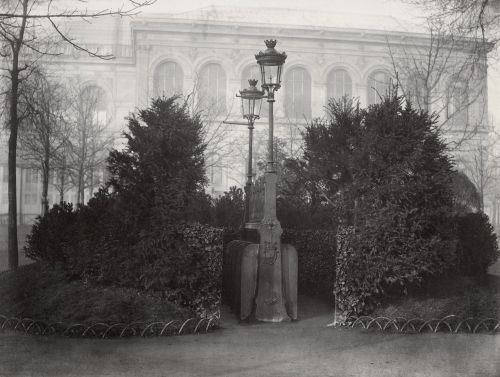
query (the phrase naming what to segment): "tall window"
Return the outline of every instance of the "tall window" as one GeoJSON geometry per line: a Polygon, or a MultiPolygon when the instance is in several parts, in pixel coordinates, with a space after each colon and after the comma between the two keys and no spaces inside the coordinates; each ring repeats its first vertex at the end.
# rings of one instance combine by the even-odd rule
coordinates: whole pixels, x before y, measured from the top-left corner
{"type": "Polygon", "coordinates": [[[199,111],[206,112],[212,115],[216,116],[225,114],[227,112],[226,105],[226,75],[223,69],[219,64],[213,63],[204,66],[199,74],[197,85],[198,105],[199,111]]]}
{"type": "Polygon", "coordinates": [[[446,115],[449,120],[453,126],[461,126],[465,127],[469,121],[469,108],[470,106],[468,92],[466,83],[460,80],[454,79],[450,83],[448,90],[447,107],[447,113],[446,115]]]}
{"type": "Polygon", "coordinates": [[[328,74],[327,81],[327,94],[328,102],[332,98],[337,100],[345,96],[352,97],[352,80],[350,76],[346,70],[342,69],[334,69],[328,74]]]}
{"type": "MultiPolygon", "coordinates": [[[[248,88],[249,86],[248,79],[258,79],[257,89],[261,90],[261,74],[260,67],[256,64],[255,64],[248,67],[243,71],[241,85],[241,89],[248,88]]],[[[260,118],[268,118],[269,112],[269,106],[267,100],[262,98],[262,103],[260,111],[260,118]]]]}
{"type": "Polygon", "coordinates": [[[285,114],[288,118],[295,119],[311,119],[311,78],[308,72],[303,68],[295,68],[287,72],[284,83],[285,97],[285,114]]]}
{"type": "Polygon", "coordinates": [[[388,94],[390,86],[390,76],[387,72],[383,71],[375,71],[369,76],[368,81],[368,86],[367,99],[368,105],[376,104],[381,102],[381,98],[388,94]]]}
{"type": "Polygon", "coordinates": [[[172,62],[164,62],[157,66],[154,72],[154,80],[153,84],[155,96],[162,96],[169,97],[176,94],[181,94],[183,89],[183,83],[184,75],[182,69],[178,63],[172,62]]]}

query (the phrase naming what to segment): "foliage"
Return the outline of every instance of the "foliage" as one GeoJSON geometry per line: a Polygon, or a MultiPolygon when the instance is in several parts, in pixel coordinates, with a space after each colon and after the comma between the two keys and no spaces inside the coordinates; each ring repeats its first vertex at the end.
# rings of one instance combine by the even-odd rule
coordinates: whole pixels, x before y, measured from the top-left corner
{"type": "Polygon", "coordinates": [[[369,316],[395,318],[400,317],[409,319],[414,318],[422,318],[426,319],[437,318],[442,318],[451,314],[455,315],[460,318],[498,318],[498,310],[500,302],[500,293],[497,288],[500,280],[497,276],[491,276],[487,279],[481,281],[468,277],[451,275],[429,280],[422,286],[410,291],[407,297],[394,299],[376,310],[369,316]]]}
{"type": "Polygon", "coordinates": [[[298,285],[299,293],[311,295],[322,295],[326,297],[331,297],[335,280],[336,250],[336,235],[334,231],[321,230],[283,229],[282,242],[291,244],[297,249],[298,255],[298,285]]]}
{"type": "Polygon", "coordinates": [[[458,227],[458,243],[457,247],[458,261],[458,270],[466,275],[478,277],[486,275],[488,267],[497,261],[499,256],[499,252],[496,235],[493,227],[490,223],[488,217],[483,213],[468,213],[457,217],[458,227]]]}
{"type": "Polygon", "coordinates": [[[139,110],[138,115],[132,115],[129,119],[129,133],[124,134],[128,144],[124,151],[113,150],[108,160],[108,167],[111,175],[110,186],[130,212],[139,214],[142,226],[146,228],[153,223],[170,223],[177,220],[188,220],[186,216],[196,201],[206,182],[203,153],[206,146],[202,143],[202,125],[198,117],[190,117],[186,107],[178,104],[175,97],[153,99],[150,108],[139,110]]]}
{"type": "Polygon", "coordinates": [[[235,186],[229,188],[229,192],[224,192],[224,195],[215,199],[213,204],[214,214],[214,225],[220,227],[238,228],[242,224],[244,215],[245,199],[244,193],[242,189],[235,186]]]}
{"type": "Polygon", "coordinates": [[[36,260],[43,260],[49,262],[62,262],[66,260],[66,247],[72,243],[77,226],[77,216],[71,203],[62,203],[58,205],[54,205],[46,215],[37,218],[27,239],[25,249],[27,257],[36,260]]]}
{"type": "Polygon", "coordinates": [[[219,305],[222,261],[222,231],[205,226],[185,223],[193,218],[210,216],[209,200],[202,190],[204,182],[203,149],[200,136],[200,124],[197,118],[191,118],[184,107],[178,105],[173,97],[156,99],[149,109],[139,111],[139,117],[132,116],[129,121],[130,133],[126,134],[129,146],[123,151],[113,151],[110,156],[109,163],[112,176],[110,184],[112,190],[102,188],[87,205],[80,206],[74,211],[69,208],[66,215],[74,219],[69,234],[63,223],[58,223],[61,211],[53,210],[47,216],[40,218],[34,228],[31,238],[44,246],[46,254],[36,251],[41,248],[34,242],[28,245],[27,254],[39,254],[39,259],[62,262],[67,275],[105,285],[127,287],[162,295],[182,306],[206,315],[219,305]],[[56,237],[45,240],[43,223],[57,222],[68,237],[62,242],[56,237]],[[59,253],[52,257],[50,248],[59,253]]]}
{"type": "Polygon", "coordinates": [[[465,173],[457,171],[453,171],[452,180],[453,195],[455,210],[458,213],[467,213],[477,211],[481,206],[481,200],[480,195],[473,182],[469,179],[465,173]]]}
{"type": "Polygon", "coordinates": [[[381,104],[370,106],[366,111],[336,103],[330,103],[332,118],[330,124],[314,124],[308,130],[307,161],[320,177],[326,191],[330,196],[340,198],[344,208],[342,222],[353,225],[354,231],[346,234],[339,249],[335,291],[338,308],[346,314],[362,314],[373,310],[387,295],[404,294],[409,286],[420,283],[426,276],[439,274],[452,266],[455,261],[455,233],[452,219],[453,209],[451,182],[451,164],[446,154],[446,148],[434,126],[434,121],[426,112],[416,112],[408,103],[404,108],[401,99],[395,96],[384,98],[381,104]],[[336,140],[335,134],[344,141],[330,151],[323,141],[329,138],[336,140]],[[318,142],[322,149],[313,149],[318,142]]]}
{"type": "Polygon", "coordinates": [[[80,281],[68,280],[63,269],[50,263],[38,262],[20,268],[16,274],[8,272],[0,274],[0,314],[20,318],[31,318],[51,323],[62,322],[68,324],[91,322],[118,323],[130,323],[138,321],[160,321],[189,317],[195,315],[191,311],[179,308],[163,299],[133,289],[97,286],[89,286],[80,281]]]}

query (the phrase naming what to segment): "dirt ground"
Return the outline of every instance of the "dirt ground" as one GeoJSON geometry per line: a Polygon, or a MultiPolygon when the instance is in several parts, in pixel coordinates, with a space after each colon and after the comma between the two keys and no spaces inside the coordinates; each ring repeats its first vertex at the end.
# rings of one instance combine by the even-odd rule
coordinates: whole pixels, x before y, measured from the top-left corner
{"type": "Polygon", "coordinates": [[[500,376],[500,335],[433,334],[411,335],[391,334],[358,330],[326,328],[332,319],[331,308],[315,299],[302,298],[300,302],[300,320],[292,323],[270,324],[238,324],[231,313],[224,313],[221,330],[205,335],[192,335],[158,338],[138,338],[107,340],[73,339],[58,337],[46,337],[28,336],[10,332],[0,333],[0,376],[51,376],[153,376],[157,377],[212,376],[250,376],[295,377],[360,376],[364,377],[393,376],[417,377],[448,376],[472,377],[477,376],[500,376]]]}

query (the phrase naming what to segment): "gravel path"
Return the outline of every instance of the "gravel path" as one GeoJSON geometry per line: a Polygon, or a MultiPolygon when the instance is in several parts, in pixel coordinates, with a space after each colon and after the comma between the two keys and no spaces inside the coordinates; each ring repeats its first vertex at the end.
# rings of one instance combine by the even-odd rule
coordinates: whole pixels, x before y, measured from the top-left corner
{"type": "Polygon", "coordinates": [[[461,376],[465,377],[482,376],[500,376],[500,336],[455,334],[432,334],[412,335],[390,334],[357,330],[327,328],[326,324],[332,320],[330,309],[320,302],[310,299],[301,299],[301,320],[293,323],[271,324],[238,324],[231,314],[225,313],[222,330],[206,335],[192,335],[164,338],[99,340],[28,336],[10,332],[0,333],[0,376],[65,376],[153,376],[157,377],[206,376],[270,376],[274,377],[289,376],[305,377],[318,376],[364,376],[368,377],[383,376],[461,376]]]}

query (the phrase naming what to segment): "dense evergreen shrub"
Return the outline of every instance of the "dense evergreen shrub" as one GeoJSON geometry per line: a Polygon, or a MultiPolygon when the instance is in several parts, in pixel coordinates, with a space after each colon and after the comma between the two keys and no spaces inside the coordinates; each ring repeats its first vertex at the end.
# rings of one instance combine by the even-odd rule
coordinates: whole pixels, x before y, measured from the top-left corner
{"type": "Polygon", "coordinates": [[[283,229],[282,242],[291,244],[297,249],[298,255],[298,289],[300,294],[315,295],[321,295],[327,297],[332,297],[333,288],[335,280],[336,250],[336,235],[334,231],[320,230],[283,229]]]}
{"type": "Polygon", "coordinates": [[[72,205],[66,202],[54,205],[45,216],[38,216],[32,228],[31,232],[27,237],[26,245],[24,249],[27,257],[36,260],[42,260],[50,262],[64,262],[66,259],[66,247],[72,244],[76,229],[77,217],[72,205]]]}
{"type": "Polygon", "coordinates": [[[458,242],[457,246],[458,268],[459,272],[476,277],[484,276],[487,272],[488,267],[497,261],[499,254],[497,239],[494,229],[485,213],[468,213],[457,217],[458,227],[458,242]]]}
{"type": "Polygon", "coordinates": [[[176,97],[155,99],[149,108],[140,111],[129,119],[129,133],[124,134],[129,143],[125,149],[112,151],[108,161],[111,178],[108,188],[99,191],[87,205],[78,207],[74,212],[70,208],[54,209],[35,225],[27,251],[28,255],[35,254],[48,261],[56,260],[62,263],[67,274],[85,281],[117,286],[130,287],[161,295],[183,306],[204,313],[214,310],[220,301],[223,231],[208,226],[188,224],[197,219],[206,220],[210,218],[210,201],[203,191],[205,180],[203,153],[205,147],[201,138],[202,124],[198,118],[190,116],[187,108],[177,104],[176,97]],[[48,239],[45,235],[45,229],[52,226],[62,235],[55,234],[48,239]],[[51,259],[50,254],[58,257],[51,259]]]}
{"type": "MultiPolygon", "coordinates": [[[[400,98],[392,96],[384,99],[381,104],[370,106],[366,111],[355,108],[335,107],[331,111],[333,118],[330,125],[314,125],[311,130],[313,138],[319,138],[324,133],[341,134],[347,142],[342,151],[334,151],[326,156],[335,169],[329,171],[330,176],[323,179],[326,193],[342,198],[346,209],[342,219],[344,224],[353,226],[354,231],[345,235],[338,257],[335,291],[338,308],[345,314],[363,314],[371,311],[387,297],[405,294],[409,287],[419,283],[428,276],[441,274],[456,264],[453,194],[451,186],[452,166],[444,143],[434,125],[434,119],[424,112],[415,111],[408,103],[404,108],[400,98]]],[[[311,161],[322,161],[321,169],[328,169],[324,163],[325,153],[317,151],[310,155],[311,161]]],[[[310,143],[317,139],[308,138],[310,143]]]]}
{"type": "Polygon", "coordinates": [[[240,188],[234,186],[230,188],[228,192],[224,192],[224,195],[214,199],[213,204],[214,217],[213,224],[218,227],[233,228],[233,229],[238,228],[242,225],[244,216],[245,202],[245,196],[244,191],[240,188]]]}

